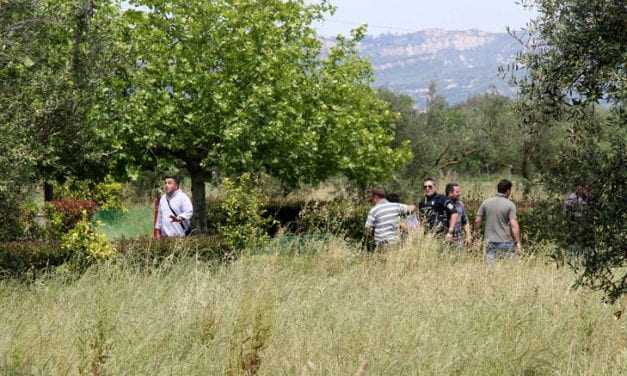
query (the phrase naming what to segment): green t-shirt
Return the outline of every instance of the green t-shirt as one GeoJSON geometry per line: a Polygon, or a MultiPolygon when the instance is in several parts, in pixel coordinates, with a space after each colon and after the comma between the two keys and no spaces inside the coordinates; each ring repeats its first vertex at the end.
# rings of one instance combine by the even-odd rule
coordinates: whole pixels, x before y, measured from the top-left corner
{"type": "Polygon", "coordinates": [[[477,214],[485,220],[485,241],[490,242],[514,242],[511,229],[511,220],[516,220],[516,208],[513,202],[508,199],[504,194],[497,193],[497,195],[484,201],[479,208],[477,214]]]}

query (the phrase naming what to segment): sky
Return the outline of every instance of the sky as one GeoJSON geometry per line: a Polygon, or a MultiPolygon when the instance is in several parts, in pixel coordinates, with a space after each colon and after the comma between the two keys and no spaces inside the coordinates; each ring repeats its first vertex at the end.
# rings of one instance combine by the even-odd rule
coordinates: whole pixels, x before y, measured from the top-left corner
{"type": "MultiPolygon", "coordinates": [[[[516,30],[522,28],[530,18],[532,13],[516,3],[516,0],[330,0],[337,8],[336,13],[322,24],[315,25],[320,34],[326,36],[333,36],[339,33],[348,34],[350,30],[361,24],[368,24],[368,35],[375,35],[386,33],[406,33],[431,28],[439,28],[449,30],[462,30],[475,29],[492,32],[505,32],[506,25],[516,30]]],[[[317,0],[308,0],[308,4],[318,2],[317,0]]]]}

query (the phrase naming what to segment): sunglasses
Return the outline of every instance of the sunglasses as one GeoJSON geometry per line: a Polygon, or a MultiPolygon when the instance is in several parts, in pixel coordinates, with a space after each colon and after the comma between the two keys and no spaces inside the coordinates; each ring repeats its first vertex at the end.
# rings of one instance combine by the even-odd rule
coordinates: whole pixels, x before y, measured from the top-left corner
{"type": "Polygon", "coordinates": [[[433,188],[433,185],[424,185],[423,189],[424,188],[425,189],[429,189],[433,188]]]}

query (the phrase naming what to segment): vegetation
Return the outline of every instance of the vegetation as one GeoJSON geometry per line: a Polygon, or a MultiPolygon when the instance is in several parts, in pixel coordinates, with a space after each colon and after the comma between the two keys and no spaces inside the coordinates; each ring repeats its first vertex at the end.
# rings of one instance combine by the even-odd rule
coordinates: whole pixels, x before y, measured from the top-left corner
{"type": "Polygon", "coordinates": [[[358,28],[350,39],[339,39],[323,58],[320,43],[311,24],[320,19],[331,9],[328,5],[305,5],[303,1],[278,2],[245,0],[220,2],[184,1],[132,1],[133,5],[146,8],[150,11],[129,10],[124,13],[122,33],[126,59],[125,72],[111,80],[106,97],[110,106],[102,107],[101,119],[103,127],[119,156],[132,159],[133,164],[156,168],[173,164],[182,167],[191,178],[196,227],[206,232],[205,183],[215,177],[262,171],[279,179],[287,186],[318,182],[341,173],[363,185],[371,181],[388,178],[407,158],[407,151],[391,149],[393,115],[371,90],[372,75],[371,66],[357,56],[356,45],[365,32],[358,28]]]}
{"type": "Polygon", "coordinates": [[[615,307],[597,304],[599,297],[584,290],[569,290],[572,274],[533,257],[515,265],[504,264],[488,270],[478,255],[461,256],[442,253],[437,243],[422,239],[402,250],[380,255],[363,256],[341,241],[309,241],[298,251],[298,243],[272,243],[263,252],[255,251],[230,264],[218,266],[197,261],[192,255],[143,270],[124,260],[93,266],[74,282],[61,275],[52,275],[42,283],[27,285],[8,280],[0,281],[0,333],[1,369],[3,373],[173,374],[306,374],[353,374],[367,361],[369,374],[479,374],[486,375],[555,374],[587,374],[620,375],[627,371],[625,320],[614,320],[615,307]]]}
{"type": "Polygon", "coordinates": [[[234,0],[214,1],[131,1],[130,9],[113,0],[0,0],[0,255],[0,373],[5,374],[299,374],[432,374],[626,374],[627,342],[621,298],[627,291],[625,264],[627,244],[627,187],[625,51],[627,8],[618,0],[534,0],[539,13],[524,36],[513,34],[527,48],[518,56],[527,73],[511,77],[521,90],[514,100],[490,92],[451,107],[431,84],[426,111],[417,111],[410,97],[372,88],[372,67],[356,53],[364,27],[324,48],[312,25],[334,10],[327,2],[234,0]],[[441,176],[441,184],[455,179],[462,184],[468,214],[472,217],[481,201],[494,193],[496,174],[513,178],[525,253],[520,261],[487,268],[482,261],[480,236],[463,253],[423,234],[413,234],[403,247],[378,254],[364,244],[365,186],[379,184],[412,203],[421,195],[419,180],[426,175],[441,176]],[[195,233],[185,239],[150,240],[153,190],[165,169],[183,172],[193,194],[195,233]],[[575,192],[574,199],[564,205],[563,194],[575,192]],[[325,194],[311,194],[323,181],[325,194]]]}
{"type": "Polygon", "coordinates": [[[538,17],[531,22],[525,46],[526,50],[519,56],[519,63],[528,68],[528,75],[518,80],[521,91],[520,111],[526,131],[536,137],[539,129],[551,127],[557,121],[567,121],[569,136],[560,150],[551,157],[544,174],[545,187],[549,194],[563,193],[565,187],[574,193],[576,187],[588,191],[582,215],[573,218],[563,232],[554,233],[563,247],[570,247],[582,259],[572,265],[579,271],[578,283],[607,291],[609,301],[614,301],[627,292],[627,273],[624,268],[627,258],[627,206],[625,200],[627,193],[627,113],[625,107],[627,96],[626,66],[627,52],[625,47],[627,10],[622,1],[606,0],[572,0],[557,2],[549,0],[527,2],[538,9],[538,17]],[[600,106],[608,106],[609,110],[600,114],[596,109],[600,106]]]}

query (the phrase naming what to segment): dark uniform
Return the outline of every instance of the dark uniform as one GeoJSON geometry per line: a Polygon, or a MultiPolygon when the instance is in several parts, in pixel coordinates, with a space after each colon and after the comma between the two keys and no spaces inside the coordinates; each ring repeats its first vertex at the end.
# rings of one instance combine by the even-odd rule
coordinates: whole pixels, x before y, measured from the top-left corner
{"type": "MultiPolygon", "coordinates": [[[[463,237],[464,231],[463,227],[468,223],[468,219],[465,208],[463,202],[459,201],[453,201],[455,206],[456,211],[458,215],[458,219],[455,226],[453,234],[453,239],[457,242],[463,244],[463,237]]],[[[448,218],[450,224],[450,214],[448,218]]]]}
{"type": "Polygon", "coordinates": [[[449,223],[449,219],[453,213],[457,213],[455,205],[447,196],[441,195],[437,193],[431,196],[426,196],[420,201],[418,205],[422,223],[424,224],[426,230],[438,234],[445,233],[448,231],[449,223]]]}

